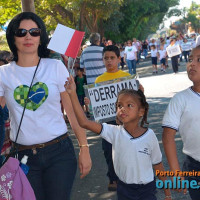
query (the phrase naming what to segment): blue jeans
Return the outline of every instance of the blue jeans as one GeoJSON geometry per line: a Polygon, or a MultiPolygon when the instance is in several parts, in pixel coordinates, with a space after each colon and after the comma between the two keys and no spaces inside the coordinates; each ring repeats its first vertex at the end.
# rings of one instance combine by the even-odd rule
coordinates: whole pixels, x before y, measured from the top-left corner
{"type": "Polygon", "coordinates": [[[141,55],[141,51],[139,49],[137,52],[137,59],[136,63],[138,64],[140,60],[141,55]]]}
{"type": "Polygon", "coordinates": [[[3,146],[5,135],[5,123],[1,123],[3,124],[0,124],[0,153],[1,151],[3,146]]]}
{"type": "MultiPolygon", "coordinates": [[[[5,135],[5,124],[3,123],[4,124],[0,124],[0,154],[3,146],[5,135]]],[[[4,156],[0,155],[0,168],[2,165],[2,163],[4,159],[4,156]]]]}
{"type": "Polygon", "coordinates": [[[183,51],[182,53],[184,56],[186,62],[188,62],[188,58],[190,53],[190,51],[183,51]]]}
{"type": "MultiPolygon", "coordinates": [[[[6,106],[6,104],[4,108],[3,109],[0,105],[0,154],[3,146],[3,145],[5,137],[5,120],[9,119],[8,118],[9,113],[8,115],[8,110],[6,106]]],[[[4,158],[5,157],[0,155],[0,168],[2,164],[2,163],[4,159],[4,158]]]]}
{"type": "MultiPolygon", "coordinates": [[[[200,171],[200,162],[196,161],[196,160],[189,156],[186,156],[185,163],[184,161],[183,167],[183,171],[190,171],[192,172],[194,170],[196,172],[200,171]]],[[[199,200],[200,194],[200,189],[196,189],[188,188],[189,193],[192,200],[199,200]]],[[[198,176],[188,176],[187,178],[187,176],[184,178],[190,181],[196,181],[198,184],[200,181],[200,177],[198,176]]]]}
{"type": "Polygon", "coordinates": [[[143,56],[146,58],[148,54],[148,50],[147,49],[143,49],[143,56]]]}
{"type": "Polygon", "coordinates": [[[117,192],[118,200],[157,200],[156,195],[155,197],[156,189],[156,185],[155,180],[149,183],[144,185],[142,184],[127,184],[119,180],[118,183],[117,188],[117,192]]]}
{"type": "Polygon", "coordinates": [[[131,75],[136,74],[136,60],[128,60],[127,58],[127,63],[129,71],[129,72],[131,75]]]}
{"type": "Polygon", "coordinates": [[[20,161],[24,155],[28,155],[28,160],[27,164],[30,168],[27,177],[35,193],[37,200],[53,200],[57,199],[62,200],[70,200],[70,195],[77,168],[77,163],[73,145],[71,140],[68,136],[67,138],[62,140],[55,144],[50,145],[40,149],[36,149],[37,153],[34,155],[32,150],[24,150],[19,152],[18,155],[20,161]]]}

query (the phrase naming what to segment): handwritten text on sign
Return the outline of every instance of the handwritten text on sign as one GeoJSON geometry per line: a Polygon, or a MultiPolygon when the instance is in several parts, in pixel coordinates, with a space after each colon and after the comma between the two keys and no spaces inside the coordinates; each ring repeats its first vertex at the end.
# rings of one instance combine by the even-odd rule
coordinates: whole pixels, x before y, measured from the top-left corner
{"type": "Polygon", "coordinates": [[[171,57],[178,55],[182,54],[181,53],[180,46],[178,45],[174,45],[172,46],[168,46],[166,49],[168,56],[171,57]]]}
{"type": "Polygon", "coordinates": [[[116,110],[115,105],[118,93],[123,89],[131,89],[138,90],[137,86],[136,81],[135,79],[128,79],[130,80],[125,80],[120,82],[104,85],[88,89],[88,92],[92,107],[93,113],[95,120],[99,120],[107,118],[114,117],[116,114],[116,110]]]}

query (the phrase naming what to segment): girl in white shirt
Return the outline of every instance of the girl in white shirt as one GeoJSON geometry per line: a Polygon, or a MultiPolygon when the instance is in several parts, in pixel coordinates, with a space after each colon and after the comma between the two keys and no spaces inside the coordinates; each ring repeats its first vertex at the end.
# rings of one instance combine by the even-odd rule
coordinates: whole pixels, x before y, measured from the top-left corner
{"type": "Polygon", "coordinates": [[[158,73],[157,68],[157,58],[158,52],[155,45],[152,45],[151,48],[151,55],[153,70],[153,74],[157,74],[158,73]]]}
{"type": "Polygon", "coordinates": [[[167,54],[165,48],[164,50],[164,45],[162,45],[161,44],[160,49],[158,52],[158,59],[160,60],[161,66],[161,71],[166,72],[166,56],[167,54]]]}
{"type": "MultiPolygon", "coordinates": [[[[72,103],[75,111],[76,116],[80,126],[98,134],[112,144],[113,158],[113,162],[116,174],[119,178],[117,189],[118,200],[156,200],[155,192],[156,186],[154,178],[153,168],[156,170],[164,170],[162,162],[162,156],[157,139],[154,132],[150,129],[143,127],[144,123],[147,123],[147,115],[149,106],[143,93],[141,90],[136,91],[129,89],[124,89],[119,92],[116,103],[116,113],[118,125],[112,125],[104,123],[102,124],[88,120],[84,114],[78,101],[76,93],[76,87],[72,76],[65,85],[66,90],[73,101],[72,103]],[[141,124],[139,125],[140,120],[141,120],[141,124]]],[[[171,199],[170,190],[165,188],[166,199],[171,199]]],[[[164,181],[166,177],[158,177],[164,181]]]]}

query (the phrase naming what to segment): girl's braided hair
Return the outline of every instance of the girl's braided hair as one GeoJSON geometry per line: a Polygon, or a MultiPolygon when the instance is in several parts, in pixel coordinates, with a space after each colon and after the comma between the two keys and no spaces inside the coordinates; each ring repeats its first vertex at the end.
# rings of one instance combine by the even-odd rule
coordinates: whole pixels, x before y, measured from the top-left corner
{"type": "MultiPolygon", "coordinates": [[[[140,126],[143,127],[145,123],[146,124],[150,124],[147,121],[147,117],[149,108],[149,104],[147,103],[146,98],[143,92],[139,89],[138,91],[131,89],[122,89],[118,94],[118,95],[116,103],[116,109],[117,111],[117,107],[118,99],[121,94],[125,94],[130,95],[134,97],[137,97],[139,101],[141,104],[141,105],[145,110],[144,114],[142,118],[142,120],[140,126]]],[[[121,123],[117,117],[116,120],[116,121],[118,124],[121,123]]]]}

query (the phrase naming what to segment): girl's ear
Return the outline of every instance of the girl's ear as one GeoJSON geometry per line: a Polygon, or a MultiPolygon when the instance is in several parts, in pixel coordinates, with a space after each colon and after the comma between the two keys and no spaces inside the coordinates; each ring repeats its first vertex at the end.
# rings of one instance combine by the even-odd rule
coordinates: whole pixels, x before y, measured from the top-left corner
{"type": "Polygon", "coordinates": [[[140,108],[139,112],[139,116],[142,117],[143,117],[145,112],[145,108],[140,108]]]}

